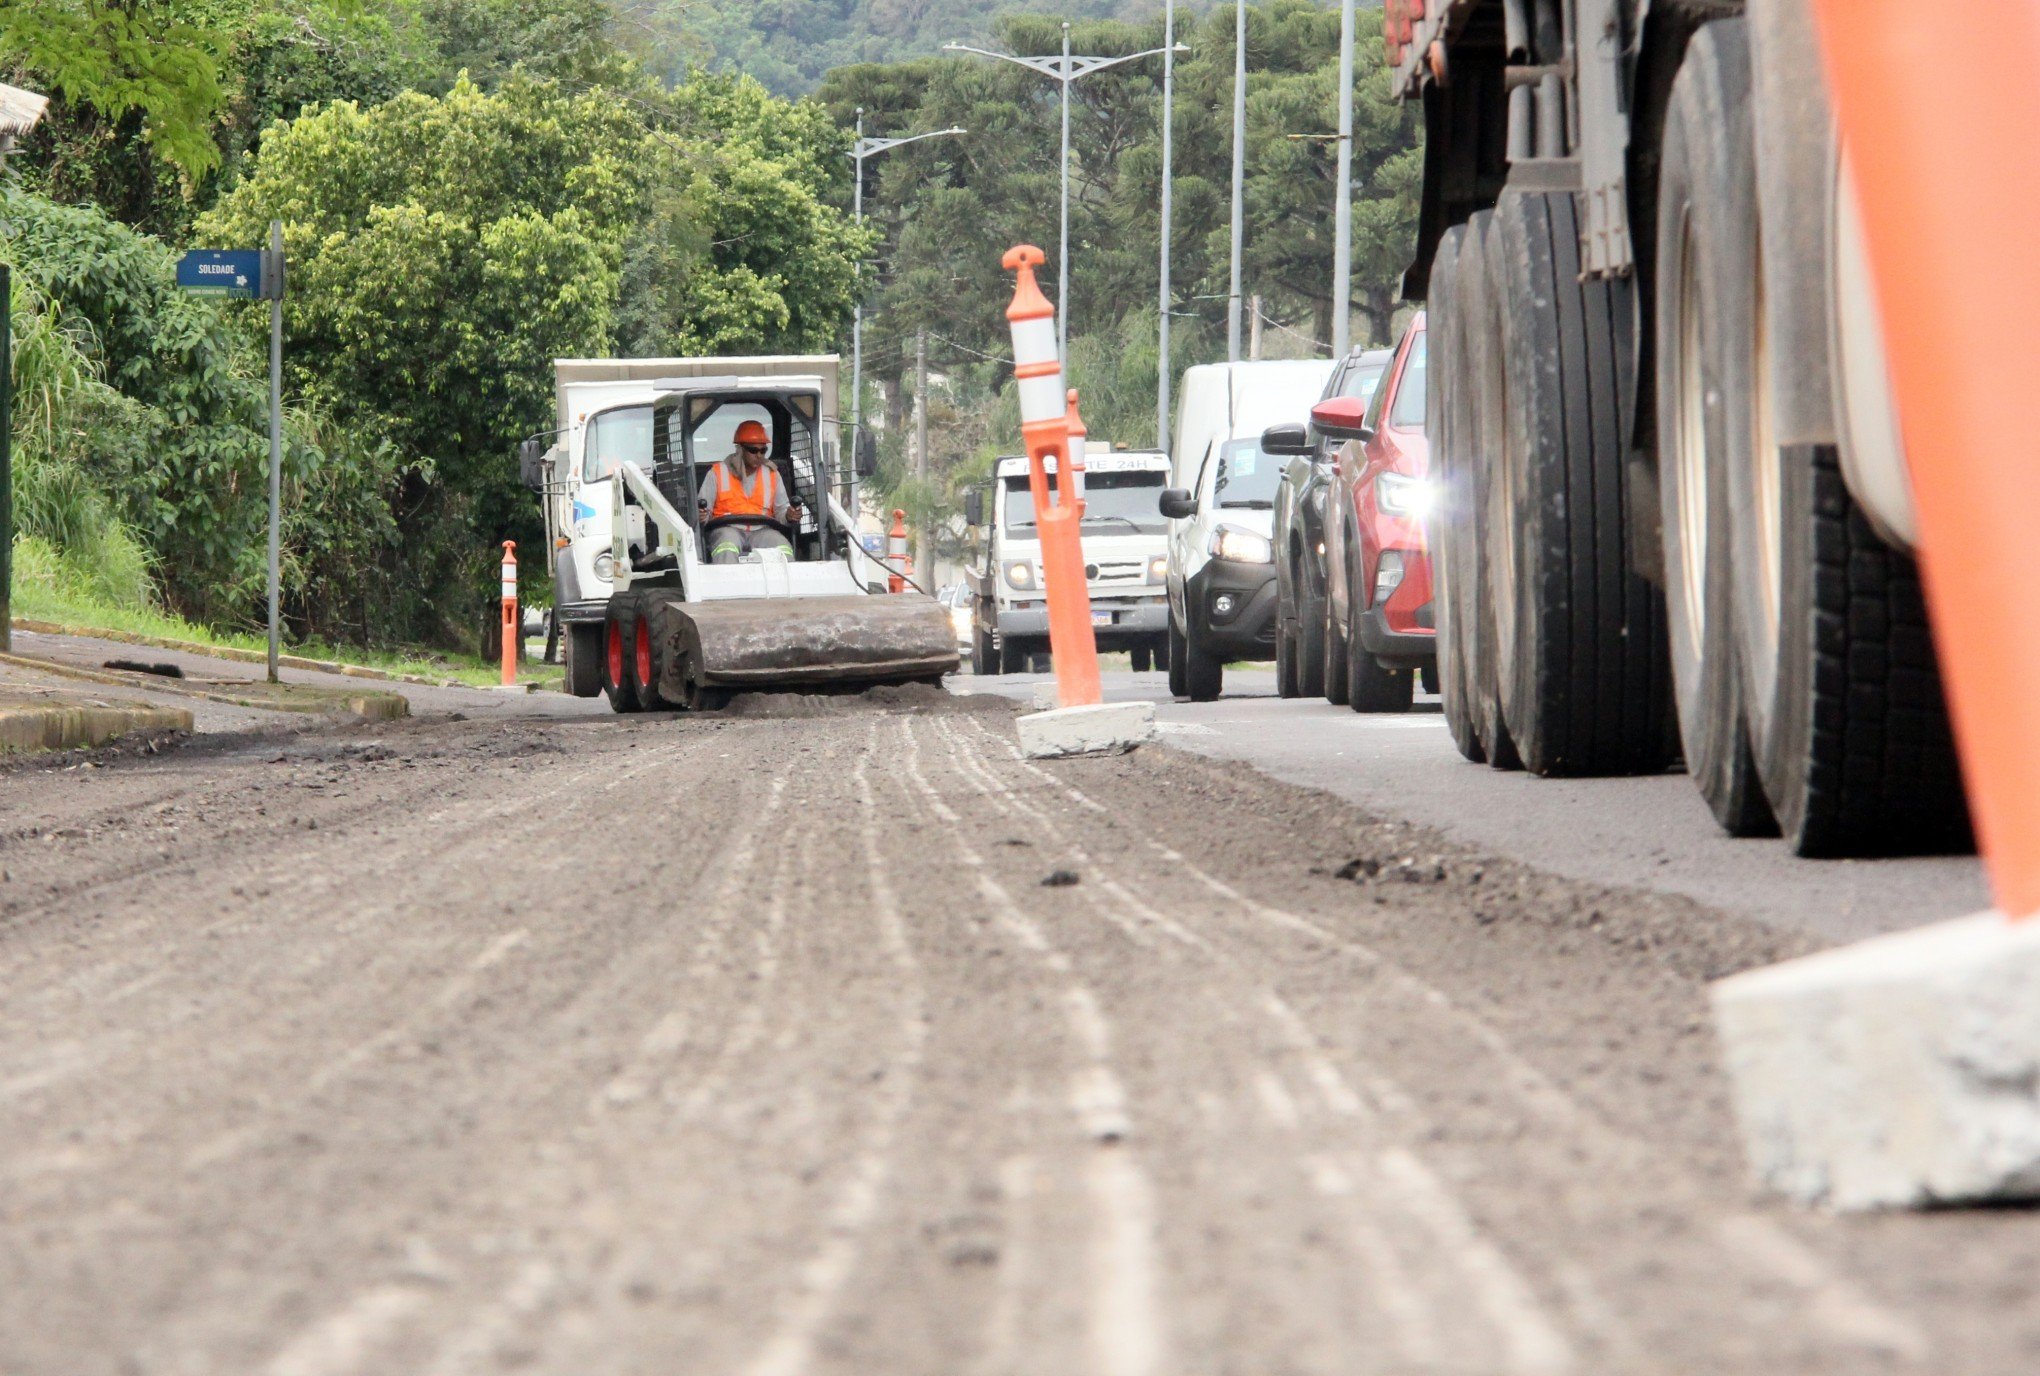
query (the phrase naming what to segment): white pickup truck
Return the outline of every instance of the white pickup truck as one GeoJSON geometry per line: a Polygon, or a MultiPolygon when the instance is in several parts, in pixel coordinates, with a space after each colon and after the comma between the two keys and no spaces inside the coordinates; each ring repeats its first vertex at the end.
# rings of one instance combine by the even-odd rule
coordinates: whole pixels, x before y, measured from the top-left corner
{"type": "MultiPolygon", "coordinates": [[[[1081,533],[1097,648],[1129,651],[1136,671],[1167,667],[1168,643],[1167,570],[1167,523],[1157,504],[1171,472],[1166,454],[1115,450],[1093,441],[1086,448],[1084,483],[1085,510],[1081,533]]],[[[988,512],[983,488],[966,495],[966,520],[984,531],[981,566],[965,571],[974,601],[972,651],[975,673],[1021,673],[1034,656],[1048,653],[1048,620],[1027,458],[1011,457],[997,461],[988,512]]]]}

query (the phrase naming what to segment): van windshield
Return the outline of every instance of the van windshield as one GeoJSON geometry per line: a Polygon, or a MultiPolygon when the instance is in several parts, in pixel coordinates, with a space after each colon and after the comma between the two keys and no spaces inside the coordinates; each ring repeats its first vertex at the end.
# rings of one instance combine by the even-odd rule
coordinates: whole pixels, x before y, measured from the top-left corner
{"type": "Polygon", "coordinates": [[[1212,492],[1216,507],[1223,508],[1272,509],[1282,470],[1281,463],[1262,452],[1258,436],[1225,441],[1217,450],[1212,492]]]}
{"type": "MultiPolygon", "coordinates": [[[[1166,483],[1166,474],[1157,470],[1086,474],[1084,485],[1085,505],[1083,528],[1096,534],[1165,533],[1167,523],[1158,510],[1158,498],[1166,483]]],[[[1029,480],[1023,475],[1005,477],[1005,528],[1010,531],[1032,531],[1037,523],[1029,480]]]]}
{"type": "Polygon", "coordinates": [[[584,482],[602,481],[612,476],[619,464],[626,462],[648,469],[652,461],[653,408],[649,406],[621,408],[599,414],[587,422],[582,473],[584,482]]]}

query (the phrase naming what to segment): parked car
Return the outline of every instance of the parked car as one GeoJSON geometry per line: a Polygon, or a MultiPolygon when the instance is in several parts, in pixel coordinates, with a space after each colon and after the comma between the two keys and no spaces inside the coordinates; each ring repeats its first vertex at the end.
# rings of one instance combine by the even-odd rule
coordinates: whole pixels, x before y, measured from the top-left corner
{"type": "MultiPolygon", "coordinates": [[[[948,613],[956,636],[960,655],[970,658],[972,651],[972,611],[974,599],[968,586],[960,582],[946,585],[937,591],[937,600],[948,613]]],[[[974,665],[974,672],[983,673],[986,669],[974,665]]]]}
{"type": "MultiPolygon", "coordinates": [[[[1275,499],[1272,536],[1276,554],[1278,601],[1275,654],[1279,695],[1284,697],[1320,695],[1323,691],[1324,563],[1323,515],[1336,446],[1314,432],[1309,453],[1291,456],[1283,468],[1275,499]]],[[[1392,348],[1355,349],[1339,362],[1320,400],[1341,396],[1368,402],[1394,356],[1392,348]]]]}
{"type": "Polygon", "coordinates": [[[1427,364],[1426,317],[1420,312],[1406,329],[1382,383],[1363,412],[1350,399],[1331,399],[1313,410],[1313,427],[1338,443],[1335,481],[1328,490],[1325,519],[1327,586],[1325,633],[1326,696],[1362,712],[1407,711],[1419,677],[1430,692],[1436,684],[1436,624],[1431,563],[1425,529],[1434,501],[1425,428],[1427,364]]]}
{"type": "Polygon", "coordinates": [[[1260,448],[1263,429],[1280,420],[1301,418],[1322,391],[1334,367],[1330,359],[1199,365],[1185,371],[1172,457],[1172,487],[1161,494],[1160,511],[1170,519],[1167,568],[1170,689],[1197,702],[1215,699],[1222,689],[1223,668],[1230,659],[1271,659],[1275,647],[1276,577],[1271,536],[1279,463],[1260,448]]]}

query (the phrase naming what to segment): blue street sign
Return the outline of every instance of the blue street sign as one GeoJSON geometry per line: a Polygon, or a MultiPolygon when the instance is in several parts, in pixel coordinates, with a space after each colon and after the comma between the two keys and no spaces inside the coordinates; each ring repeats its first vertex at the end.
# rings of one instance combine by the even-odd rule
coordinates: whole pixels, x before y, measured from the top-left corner
{"type": "Polygon", "coordinates": [[[262,250],[244,250],[194,249],[184,253],[177,265],[177,284],[180,288],[200,294],[255,298],[262,294],[262,250]]]}

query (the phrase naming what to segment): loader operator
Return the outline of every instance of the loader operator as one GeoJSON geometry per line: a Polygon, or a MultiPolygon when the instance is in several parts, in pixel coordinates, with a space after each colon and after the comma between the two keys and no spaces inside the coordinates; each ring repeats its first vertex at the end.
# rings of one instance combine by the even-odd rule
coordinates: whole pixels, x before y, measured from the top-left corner
{"type": "Polygon", "coordinates": [[[785,534],[762,522],[769,520],[793,527],[801,519],[802,507],[790,501],[787,488],[775,466],[768,461],[770,437],[763,423],[749,419],[737,426],[734,451],[714,466],[698,497],[705,520],[739,517],[709,534],[709,559],[714,564],[735,564],[747,552],[769,548],[791,550],[791,543],[785,534]],[[760,518],[755,522],[740,519],[747,516],[760,518]]]}

